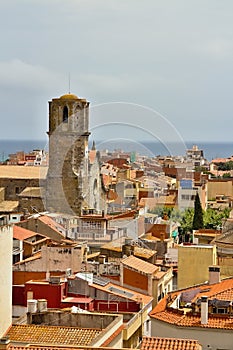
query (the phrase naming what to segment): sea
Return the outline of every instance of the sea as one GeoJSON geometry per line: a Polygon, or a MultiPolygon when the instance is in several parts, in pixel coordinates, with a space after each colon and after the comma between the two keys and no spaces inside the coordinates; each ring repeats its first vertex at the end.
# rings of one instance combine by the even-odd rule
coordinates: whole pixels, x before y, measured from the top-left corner
{"type": "MultiPolygon", "coordinates": [[[[211,142],[190,141],[186,142],[181,147],[177,144],[169,143],[165,145],[158,142],[151,142],[140,140],[142,141],[130,142],[126,141],[107,143],[103,141],[96,141],[96,150],[106,150],[111,151],[116,150],[121,150],[127,152],[134,152],[143,155],[151,157],[160,155],[164,156],[165,155],[185,155],[185,149],[191,149],[195,145],[204,152],[204,157],[209,161],[216,158],[225,158],[229,157],[233,155],[233,142],[223,142],[219,143],[211,142]]],[[[10,154],[15,153],[19,151],[29,152],[36,149],[44,150],[48,151],[48,140],[0,140],[0,162],[6,160],[10,154]]],[[[92,146],[90,143],[90,147],[92,146]]]]}

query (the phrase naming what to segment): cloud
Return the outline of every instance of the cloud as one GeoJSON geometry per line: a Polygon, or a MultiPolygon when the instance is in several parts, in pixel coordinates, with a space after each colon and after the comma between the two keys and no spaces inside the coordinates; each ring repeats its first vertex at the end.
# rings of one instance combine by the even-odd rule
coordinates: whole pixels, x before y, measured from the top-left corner
{"type": "Polygon", "coordinates": [[[38,65],[32,65],[22,61],[18,59],[14,59],[9,61],[0,61],[0,86],[3,88],[14,88],[29,89],[32,91],[49,90],[61,82],[62,78],[58,73],[52,71],[45,67],[38,65]]]}
{"type": "Polygon", "coordinates": [[[221,60],[232,59],[233,55],[233,44],[232,40],[230,40],[222,38],[217,38],[210,40],[206,40],[200,41],[193,45],[192,50],[195,54],[200,55],[204,58],[211,60],[215,59],[217,60],[221,60]]]}

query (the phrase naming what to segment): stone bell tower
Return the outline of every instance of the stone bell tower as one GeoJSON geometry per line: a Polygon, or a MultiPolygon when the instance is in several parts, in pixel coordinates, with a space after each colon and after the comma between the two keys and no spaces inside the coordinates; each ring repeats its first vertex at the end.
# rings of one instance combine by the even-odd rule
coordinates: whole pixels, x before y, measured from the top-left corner
{"type": "Polygon", "coordinates": [[[89,102],[85,99],[78,98],[76,95],[68,93],[59,98],[55,98],[49,101],[49,165],[46,188],[46,210],[53,212],[59,212],[80,215],[80,213],[88,191],[88,151],[89,125],[89,102]]]}

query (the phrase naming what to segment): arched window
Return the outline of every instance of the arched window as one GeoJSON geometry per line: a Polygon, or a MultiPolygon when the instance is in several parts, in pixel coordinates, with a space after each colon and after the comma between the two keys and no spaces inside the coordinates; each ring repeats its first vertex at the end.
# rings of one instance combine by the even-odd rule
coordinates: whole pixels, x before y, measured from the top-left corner
{"type": "Polygon", "coordinates": [[[68,109],[66,105],[63,110],[63,123],[68,123],[68,109]]]}

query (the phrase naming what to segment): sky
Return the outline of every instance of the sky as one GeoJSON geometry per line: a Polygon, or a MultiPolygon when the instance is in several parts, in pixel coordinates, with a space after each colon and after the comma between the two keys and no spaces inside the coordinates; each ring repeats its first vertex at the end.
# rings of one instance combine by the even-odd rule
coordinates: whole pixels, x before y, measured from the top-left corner
{"type": "Polygon", "coordinates": [[[69,92],[69,74],[71,92],[91,102],[90,127],[97,137],[111,139],[118,138],[158,140],[187,141],[232,142],[233,120],[232,116],[233,66],[233,0],[143,0],[5,0],[0,0],[1,21],[0,26],[0,88],[1,122],[0,139],[45,140],[48,127],[48,101],[69,92]]]}

